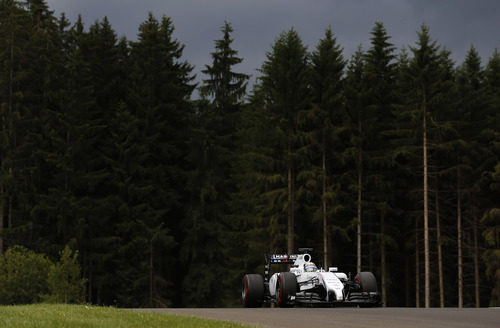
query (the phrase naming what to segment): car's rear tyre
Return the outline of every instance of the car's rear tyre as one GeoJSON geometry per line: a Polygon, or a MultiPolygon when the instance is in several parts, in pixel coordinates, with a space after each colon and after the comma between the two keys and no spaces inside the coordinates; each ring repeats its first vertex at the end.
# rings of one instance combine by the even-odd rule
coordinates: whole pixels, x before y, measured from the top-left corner
{"type": "Polygon", "coordinates": [[[264,296],[264,281],[262,275],[258,274],[248,274],[243,277],[242,284],[242,301],[244,307],[259,307],[262,305],[264,296]]]}
{"type": "Polygon", "coordinates": [[[297,282],[296,277],[293,273],[287,272],[281,272],[279,276],[277,281],[276,298],[276,304],[281,307],[292,306],[291,297],[296,295],[297,286],[297,282]]]}
{"type": "Polygon", "coordinates": [[[356,275],[355,280],[360,286],[362,292],[377,292],[377,284],[375,276],[370,272],[360,272],[356,275]]]}

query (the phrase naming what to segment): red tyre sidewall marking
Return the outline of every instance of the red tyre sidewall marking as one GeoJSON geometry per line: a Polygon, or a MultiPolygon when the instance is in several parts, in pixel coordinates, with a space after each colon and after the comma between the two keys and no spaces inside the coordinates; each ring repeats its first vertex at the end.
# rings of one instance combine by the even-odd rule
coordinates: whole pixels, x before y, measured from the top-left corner
{"type": "Polygon", "coordinates": [[[283,282],[282,275],[279,276],[280,280],[280,288],[278,301],[278,305],[281,305],[282,304],[283,290],[283,282]]]}
{"type": "Polygon", "coordinates": [[[355,278],[356,282],[357,281],[361,288],[362,291],[363,289],[363,287],[360,280],[360,277],[357,275],[355,278]]]}
{"type": "Polygon", "coordinates": [[[246,306],[247,303],[248,289],[248,283],[246,277],[243,278],[245,289],[245,296],[243,302],[246,306]]]}

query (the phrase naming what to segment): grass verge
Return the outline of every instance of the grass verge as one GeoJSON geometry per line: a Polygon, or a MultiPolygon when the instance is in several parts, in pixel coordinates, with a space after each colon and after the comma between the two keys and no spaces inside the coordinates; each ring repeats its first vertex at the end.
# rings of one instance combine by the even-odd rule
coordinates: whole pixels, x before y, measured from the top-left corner
{"type": "Polygon", "coordinates": [[[130,311],[106,307],[100,307],[81,305],[60,305],[38,304],[36,305],[10,306],[0,306],[0,327],[19,328],[92,328],[97,327],[102,328],[169,327],[184,327],[188,328],[192,327],[213,328],[217,327],[232,328],[244,328],[251,327],[242,324],[192,317],[163,314],[149,313],[138,311],[130,311]]]}

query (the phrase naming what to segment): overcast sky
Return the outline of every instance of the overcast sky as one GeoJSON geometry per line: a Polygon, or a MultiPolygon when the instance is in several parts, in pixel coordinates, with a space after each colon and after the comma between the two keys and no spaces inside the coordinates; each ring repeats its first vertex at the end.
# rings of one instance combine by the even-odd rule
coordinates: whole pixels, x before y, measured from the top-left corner
{"type": "Polygon", "coordinates": [[[234,27],[233,46],[244,60],[235,70],[256,76],[265,56],[280,33],[293,27],[298,31],[309,50],[314,49],[327,27],[331,26],[338,41],[344,49],[344,57],[349,59],[360,44],[365,49],[369,48],[370,32],[377,20],[383,23],[393,44],[399,48],[415,44],[421,24],[429,25],[431,36],[442,46],[452,51],[453,58],[459,65],[464,59],[466,53],[473,44],[483,59],[483,66],[495,49],[500,47],[500,0],[310,0],[48,0],[49,7],[59,16],[63,11],[73,23],[80,13],[88,29],[90,24],[107,16],[118,36],[125,36],[130,40],[135,40],[140,23],[146,19],[149,11],[159,18],[163,15],[171,17],[175,27],[174,36],[185,45],[184,58],[195,67],[198,81],[202,77],[199,72],[211,60],[210,55],[214,48],[214,40],[221,38],[220,29],[226,19],[234,27]]]}

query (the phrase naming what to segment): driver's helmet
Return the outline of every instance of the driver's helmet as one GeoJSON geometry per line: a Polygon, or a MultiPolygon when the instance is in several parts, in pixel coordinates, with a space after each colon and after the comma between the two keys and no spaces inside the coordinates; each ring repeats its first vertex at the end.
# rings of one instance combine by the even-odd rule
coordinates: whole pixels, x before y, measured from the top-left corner
{"type": "Polygon", "coordinates": [[[316,272],[318,270],[316,266],[313,262],[308,262],[304,264],[304,271],[307,272],[316,272]]]}

